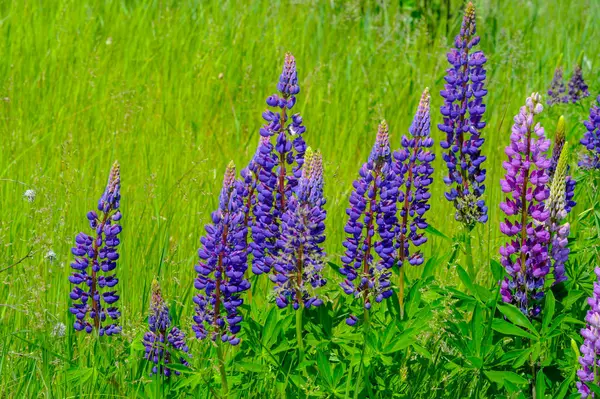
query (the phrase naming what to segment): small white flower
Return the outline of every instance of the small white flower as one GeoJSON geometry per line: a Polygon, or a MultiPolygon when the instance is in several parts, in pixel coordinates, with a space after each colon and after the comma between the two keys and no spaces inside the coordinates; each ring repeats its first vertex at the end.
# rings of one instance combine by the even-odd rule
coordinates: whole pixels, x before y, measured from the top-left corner
{"type": "Polygon", "coordinates": [[[106,45],[110,45],[114,42],[113,41],[112,37],[108,37],[106,41],[106,45]]]}
{"type": "Polygon", "coordinates": [[[66,325],[60,322],[54,326],[52,333],[52,336],[57,337],[64,337],[66,332],[66,325]]]}
{"type": "Polygon", "coordinates": [[[56,260],[56,254],[53,250],[49,249],[45,256],[45,257],[48,261],[52,263],[53,262],[56,260]]]}
{"type": "Polygon", "coordinates": [[[23,195],[25,199],[29,202],[34,202],[36,197],[36,193],[33,189],[29,189],[25,191],[23,195]]]}

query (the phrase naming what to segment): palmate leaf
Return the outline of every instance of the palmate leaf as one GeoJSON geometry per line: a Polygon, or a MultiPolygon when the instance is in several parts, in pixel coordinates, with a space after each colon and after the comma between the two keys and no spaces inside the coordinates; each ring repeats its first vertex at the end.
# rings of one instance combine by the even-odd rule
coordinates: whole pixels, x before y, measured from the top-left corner
{"type": "Polygon", "coordinates": [[[505,382],[510,382],[514,384],[521,385],[528,384],[528,380],[516,373],[511,371],[504,371],[484,370],[484,374],[487,376],[490,381],[497,383],[500,387],[504,386],[505,382]]]}
{"type": "Polygon", "coordinates": [[[538,337],[539,335],[532,323],[529,320],[518,308],[511,304],[498,304],[498,308],[506,317],[509,321],[518,326],[528,329],[532,333],[538,337]]]}

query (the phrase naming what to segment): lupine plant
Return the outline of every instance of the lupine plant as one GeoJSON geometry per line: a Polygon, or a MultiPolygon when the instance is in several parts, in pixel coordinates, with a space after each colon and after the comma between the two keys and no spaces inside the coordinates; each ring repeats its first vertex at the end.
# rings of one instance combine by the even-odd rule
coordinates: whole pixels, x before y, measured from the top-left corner
{"type": "MultiPolygon", "coordinates": [[[[347,236],[344,242],[345,251],[340,272],[346,277],[341,286],[345,293],[361,299],[364,310],[364,321],[368,324],[369,314],[373,301],[378,302],[393,295],[390,278],[395,256],[393,244],[396,222],[396,208],[397,188],[393,171],[387,122],[383,121],[379,126],[375,142],[367,162],[363,164],[359,172],[359,178],[353,182],[353,190],[349,198],[350,206],[346,211],[348,219],[344,230],[347,236]],[[374,251],[379,255],[380,260],[376,261],[374,251]]],[[[355,325],[358,317],[351,315],[346,320],[347,325],[355,325]]]]}
{"type": "MultiPolygon", "coordinates": [[[[151,375],[158,374],[162,374],[166,377],[170,377],[172,372],[168,365],[173,363],[174,358],[177,358],[177,352],[187,353],[189,350],[185,340],[185,335],[181,330],[176,327],[171,327],[171,320],[168,308],[162,295],[158,281],[155,278],[152,283],[151,291],[152,289],[148,321],[149,329],[145,334],[143,340],[145,348],[145,358],[152,363],[151,375]]],[[[185,366],[189,366],[188,361],[183,357],[179,355],[179,362],[185,366]]],[[[174,375],[180,375],[180,371],[174,370],[174,375]]]]}
{"type": "Polygon", "coordinates": [[[282,250],[280,256],[275,260],[274,271],[271,275],[271,279],[276,285],[275,289],[277,306],[281,308],[287,307],[290,302],[296,311],[298,347],[303,351],[302,330],[302,309],[320,305],[324,302],[316,294],[316,290],[326,284],[326,280],[322,274],[325,256],[323,245],[325,238],[325,224],[326,212],[323,207],[326,203],[323,194],[323,173],[322,156],[308,148],[306,152],[301,176],[294,190],[294,194],[290,197],[286,211],[282,217],[282,227],[278,245],[282,250]]]}
{"type": "Polygon", "coordinates": [[[584,146],[586,151],[581,157],[578,165],[585,169],[600,169],[600,95],[596,98],[597,104],[592,104],[590,111],[589,119],[583,122],[586,129],[583,137],[580,142],[584,146]]]}
{"type": "Polygon", "coordinates": [[[596,266],[595,270],[596,280],[593,285],[593,291],[592,295],[587,301],[590,308],[587,313],[585,320],[587,324],[585,328],[581,329],[581,334],[584,340],[580,348],[581,355],[578,360],[581,367],[577,372],[580,381],[576,384],[579,392],[582,398],[595,397],[589,386],[594,385],[598,388],[599,378],[598,363],[600,360],[600,268],[596,266]]]}
{"type": "Polygon", "coordinates": [[[583,75],[582,69],[583,57],[583,52],[579,58],[575,66],[570,80],[568,84],[568,100],[573,103],[577,103],[581,99],[589,96],[589,92],[588,87],[584,80],[583,75]]]}
{"type": "Polygon", "coordinates": [[[119,296],[114,288],[119,282],[114,272],[119,258],[117,248],[120,243],[118,236],[122,229],[119,223],[122,215],[119,209],[120,205],[120,170],[119,165],[116,161],[111,169],[105,190],[98,202],[97,211],[91,211],[86,214],[90,227],[94,232],[92,236],[82,232],[75,237],[75,247],[71,248],[75,259],[71,266],[75,271],[68,279],[74,286],[69,297],[74,301],[69,311],[75,315],[74,329],[78,331],[85,330],[88,334],[95,330],[100,336],[117,334],[122,330],[116,321],[120,316],[118,308],[114,304],[118,301],[119,296]]]}
{"type": "Polygon", "coordinates": [[[550,262],[548,250],[550,235],[545,224],[550,214],[543,203],[548,199],[549,191],[547,184],[549,180],[547,170],[550,166],[550,161],[544,153],[550,148],[550,141],[545,137],[544,128],[538,123],[534,124],[536,116],[544,110],[539,93],[533,93],[515,117],[509,144],[504,151],[509,159],[502,164],[506,171],[506,176],[501,182],[501,189],[508,197],[500,204],[500,208],[508,216],[500,225],[501,232],[509,237],[509,242],[500,248],[501,261],[509,276],[501,282],[501,292],[504,302],[516,304],[526,316],[535,317],[541,312],[539,301],[543,298],[545,277],[550,272],[550,262]]]}
{"type": "Polygon", "coordinates": [[[267,273],[271,271],[275,260],[283,250],[278,244],[281,231],[281,219],[287,208],[289,200],[301,174],[306,146],[302,135],[306,131],[300,114],[289,114],[296,103],[296,96],[299,92],[295,58],[287,52],[277,88],[280,93],[267,97],[266,104],[275,110],[268,109],[261,114],[266,123],[260,130],[260,135],[269,139],[260,141],[256,161],[258,165],[256,188],[257,192],[256,202],[253,211],[255,221],[252,227],[252,269],[255,274],[267,273]],[[275,137],[275,146],[270,141],[271,137],[275,137]]]}
{"type": "MultiPolygon", "coordinates": [[[[563,67],[561,66],[559,60],[559,65],[556,66],[554,73],[554,75],[548,90],[548,97],[547,104],[551,105],[559,103],[564,103],[568,102],[568,96],[564,93],[566,93],[566,86],[564,82],[564,76],[563,67]]],[[[561,58],[562,61],[562,55],[561,58]]]]}
{"type": "Polygon", "coordinates": [[[431,206],[427,203],[431,196],[429,188],[433,180],[432,176],[433,170],[431,163],[435,157],[430,149],[433,145],[433,140],[430,136],[430,92],[426,88],[421,97],[417,111],[409,130],[410,136],[403,135],[401,142],[401,148],[393,153],[393,169],[398,189],[398,203],[399,211],[398,224],[395,230],[396,263],[399,268],[399,297],[401,317],[404,311],[403,301],[404,297],[404,277],[406,265],[418,266],[423,263],[423,254],[419,251],[410,251],[411,245],[416,248],[428,241],[423,231],[428,225],[424,216],[431,206]]]}
{"type": "Polygon", "coordinates": [[[437,127],[446,134],[446,139],[439,143],[446,152],[442,154],[448,169],[448,174],[443,180],[450,189],[445,194],[447,200],[453,202],[456,210],[455,219],[462,223],[466,230],[465,243],[468,268],[473,278],[475,272],[471,244],[471,231],[477,223],[487,223],[487,207],[482,197],[484,193],[486,172],[482,165],[486,158],[480,151],[485,140],[481,135],[481,131],[487,125],[483,118],[486,108],[483,100],[487,93],[484,85],[486,77],[484,66],[487,60],[483,52],[475,49],[481,38],[476,35],[476,18],[474,5],[469,1],[465,11],[460,32],[454,40],[455,47],[446,55],[450,66],[445,77],[446,83],[440,94],[445,101],[440,110],[444,121],[437,127]]]}
{"type": "MultiPolygon", "coordinates": [[[[201,239],[201,247],[198,251],[199,261],[195,268],[197,275],[194,286],[200,292],[194,296],[196,311],[193,328],[197,338],[203,339],[210,335],[211,339],[237,345],[240,341],[237,335],[241,328],[240,324],[243,318],[238,308],[244,303],[241,294],[251,286],[245,278],[247,266],[247,251],[246,236],[248,230],[244,223],[245,218],[243,198],[244,190],[243,182],[236,180],[235,165],[231,161],[226,170],[219,199],[219,208],[211,214],[212,223],[206,226],[206,233],[201,239]]],[[[224,363],[223,345],[217,344],[223,392],[228,392],[224,363]]]]}

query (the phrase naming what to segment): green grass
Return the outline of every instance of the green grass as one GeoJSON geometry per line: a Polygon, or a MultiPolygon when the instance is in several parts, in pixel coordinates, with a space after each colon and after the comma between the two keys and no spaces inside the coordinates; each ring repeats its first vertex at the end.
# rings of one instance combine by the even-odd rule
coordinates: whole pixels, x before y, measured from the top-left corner
{"type": "MultiPolygon", "coordinates": [[[[445,1],[426,1],[425,12],[412,1],[294,1],[286,2],[180,1],[0,1],[0,270],[30,253],[30,257],[0,273],[0,397],[119,397],[181,395],[208,397],[219,391],[219,379],[210,343],[191,342],[194,373],[164,386],[150,380],[140,347],[152,278],[159,277],[177,323],[191,336],[193,266],[203,229],[216,205],[224,168],[231,159],[241,170],[255,152],[265,97],[274,93],[285,51],[296,55],[301,89],[296,108],[305,117],[307,144],[322,151],[325,162],[327,209],[327,251],[330,261],[339,263],[349,190],[372,145],[380,119],[389,121],[393,148],[408,129],[422,90],[428,86],[432,93],[432,125],[439,123],[440,91],[447,63],[444,56],[460,26],[462,2],[453,0],[450,19],[446,19],[445,1]],[[87,228],[85,213],[95,206],[113,160],[121,161],[123,226],[121,256],[117,269],[124,336],[101,343],[72,331],[68,308],[70,248],[76,233],[87,228]],[[51,333],[59,322],[67,325],[65,337],[56,337],[51,333]],[[35,201],[27,202],[22,195],[28,188],[36,191],[35,201]],[[44,257],[50,249],[58,255],[54,263],[44,257]]],[[[585,51],[584,74],[593,95],[577,105],[559,105],[544,112],[541,120],[551,138],[559,115],[567,117],[567,140],[577,147],[592,99],[599,91],[600,3],[594,0],[534,0],[525,2],[476,0],[481,48],[488,57],[488,89],[484,153],[488,154],[486,199],[490,209],[490,222],[475,229],[473,243],[479,285],[494,287],[490,264],[503,240],[499,231],[503,150],[508,143],[512,118],[532,90],[545,93],[560,53],[568,75],[580,52],[585,51]]],[[[438,330],[453,311],[447,305],[419,331],[420,350],[411,347],[387,360],[377,355],[363,368],[386,366],[394,377],[382,382],[372,375],[375,393],[356,385],[358,369],[351,366],[361,337],[342,322],[349,306],[338,290],[339,274],[327,271],[329,309],[309,314],[306,370],[294,363],[293,313],[272,311],[274,304],[268,301],[268,282],[262,279],[254,289],[252,309],[245,308],[248,321],[240,337],[247,343],[228,353],[233,397],[293,397],[316,393],[334,397],[385,397],[383,385],[403,397],[467,397],[485,392],[446,390],[451,379],[463,378],[466,387],[470,377],[448,367],[432,367],[424,353],[449,343],[438,330]],[[327,363],[331,363],[332,380],[345,388],[334,392],[327,385],[327,363]],[[259,336],[264,347],[250,347],[253,335],[259,336]],[[288,344],[274,354],[269,344],[288,344]],[[411,381],[425,384],[410,388],[411,381]]],[[[459,233],[452,206],[443,197],[444,166],[438,144],[443,135],[433,127],[436,154],[432,206],[428,218],[432,226],[451,238],[459,233]]],[[[462,287],[455,268],[446,266],[453,242],[433,235],[423,249],[427,259],[434,259],[435,285],[462,287]]],[[[578,190],[579,205],[571,216],[576,245],[588,245],[576,216],[595,204],[578,190]]],[[[584,256],[577,264],[582,272],[592,270],[592,261],[584,256]]],[[[411,283],[421,276],[421,269],[408,271],[411,283]]]]}

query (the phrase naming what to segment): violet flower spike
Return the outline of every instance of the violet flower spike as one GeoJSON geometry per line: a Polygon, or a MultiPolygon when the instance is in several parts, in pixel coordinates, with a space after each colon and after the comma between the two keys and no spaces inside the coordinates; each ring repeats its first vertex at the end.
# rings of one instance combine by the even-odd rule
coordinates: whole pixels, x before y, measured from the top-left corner
{"type": "Polygon", "coordinates": [[[400,206],[400,215],[398,225],[396,229],[396,247],[398,251],[396,259],[398,266],[402,267],[405,261],[414,266],[420,266],[423,262],[422,252],[418,251],[411,254],[410,247],[411,242],[414,247],[419,247],[428,240],[423,231],[428,225],[424,217],[425,213],[430,209],[428,201],[431,196],[429,187],[433,181],[432,177],[433,169],[431,162],[435,159],[435,155],[430,149],[433,145],[433,140],[430,136],[430,96],[427,88],[422,95],[416,115],[409,130],[410,136],[403,135],[401,142],[402,148],[394,153],[394,172],[397,178],[398,194],[398,202],[400,206]]]}
{"type": "Polygon", "coordinates": [[[543,127],[538,123],[534,125],[534,118],[543,111],[541,96],[534,92],[515,117],[509,144],[505,150],[508,160],[503,163],[506,173],[505,179],[500,181],[502,190],[507,196],[505,201],[500,204],[500,208],[508,216],[500,225],[501,232],[509,237],[510,241],[500,248],[501,262],[509,275],[501,284],[501,292],[504,302],[516,304],[526,316],[535,317],[540,313],[539,301],[543,298],[545,276],[550,272],[550,263],[548,249],[550,237],[546,224],[550,212],[543,206],[549,195],[547,184],[549,180],[547,172],[551,162],[544,153],[550,148],[550,142],[545,136],[543,127]]]}
{"type": "Polygon", "coordinates": [[[75,271],[68,279],[75,286],[69,295],[73,302],[69,310],[76,318],[74,325],[75,330],[90,333],[95,329],[100,336],[118,334],[122,328],[115,321],[121,316],[118,308],[114,304],[118,301],[119,296],[114,289],[118,282],[116,274],[111,272],[116,268],[119,257],[117,248],[120,243],[118,236],[122,229],[119,223],[122,215],[119,209],[120,205],[120,172],[119,165],[116,161],[111,169],[105,190],[98,203],[98,212],[90,211],[87,215],[91,228],[95,231],[94,236],[79,232],[75,239],[75,247],[71,248],[75,259],[71,266],[75,271]]]}
{"type": "Polygon", "coordinates": [[[252,229],[252,235],[254,243],[251,247],[253,256],[252,269],[255,274],[268,273],[272,268],[273,264],[283,249],[277,246],[278,239],[281,233],[281,218],[287,208],[287,203],[298,183],[306,149],[306,145],[303,138],[306,129],[303,125],[302,117],[298,114],[288,115],[296,102],[296,96],[300,90],[297,77],[296,63],[293,55],[287,52],[277,88],[280,93],[267,98],[267,105],[275,110],[267,109],[262,115],[266,123],[260,130],[261,136],[269,139],[259,145],[259,155],[256,161],[260,166],[257,185],[257,197],[254,215],[256,222],[252,229]],[[275,137],[275,146],[270,143],[270,137],[275,137]]]}
{"type": "Polygon", "coordinates": [[[600,169],[600,94],[597,98],[597,103],[591,106],[589,119],[583,122],[586,129],[583,137],[580,142],[584,146],[586,151],[581,157],[579,162],[579,166],[585,169],[600,169]]]}
{"type": "MultiPolygon", "coordinates": [[[[152,292],[150,309],[148,321],[150,331],[147,331],[144,336],[143,341],[145,348],[145,353],[144,357],[153,364],[151,375],[162,373],[165,377],[170,377],[172,372],[168,365],[172,363],[177,351],[188,353],[189,349],[185,341],[185,334],[176,327],[171,328],[171,321],[168,308],[163,298],[158,281],[155,278],[152,283],[152,292]]],[[[185,366],[189,366],[188,362],[185,358],[180,356],[178,361],[185,366]]],[[[175,370],[174,375],[180,375],[179,371],[175,370]]]]}
{"type": "Polygon", "coordinates": [[[326,279],[322,276],[325,254],[323,248],[326,212],[323,208],[325,201],[323,194],[323,173],[322,158],[320,153],[314,153],[309,147],[306,152],[301,176],[293,196],[289,200],[287,209],[282,218],[282,233],[278,244],[283,250],[280,257],[276,260],[274,270],[270,277],[275,284],[276,303],[280,308],[284,308],[291,302],[296,310],[303,307],[320,306],[323,302],[316,294],[317,289],[326,284],[326,279]]]}
{"type": "Polygon", "coordinates": [[[563,103],[569,103],[569,98],[566,94],[566,86],[564,82],[563,69],[560,65],[556,67],[552,81],[548,90],[548,97],[547,104],[550,106],[554,104],[563,103]]]}
{"type": "Polygon", "coordinates": [[[589,387],[590,384],[597,384],[598,379],[597,370],[597,364],[600,358],[600,268],[596,267],[594,271],[597,279],[594,283],[593,294],[588,300],[588,304],[590,307],[585,318],[587,325],[581,332],[584,341],[580,348],[581,354],[579,361],[581,368],[577,371],[577,375],[580,381],[576,383],[581,398],[596,397],[589,387]]]}
{"type": "MultiPolygon", "coordinates": [[[[366,312],[370,309],[373,301],[379,302],[392,295],[389,269],[393,266],[394,260],[393,246],[386,244],[394,235],[394,227],[398,221],[388,220],[391,214],[395,215],[396,193],[397,189],[392,166],[389,142],[388,124],[384,121],[380,125],[375,143],[368,160],[360,170],[359,177],[353,184],[354,189],[349,197],[350,206],[346,212],[349,217],[345,229],[347,236],[343,244],[346,249],[341,259],[342,263],[340,271],[346,278],[340,285],[346,294],[361,298],[366,312]],[[377,252],[381,259],[379,263],[375,261],[373,251],[377,252]],[[379,240],[375,234],[377,229],[379,233],[379,240]]],[[[348,325],[354,325],[358,319],[351,314],[346,321],[348,325]]]]}
{"type": "Polygon", "coordinates": [[[583,98],[590,96],[589,92],[588,87],[583,78],[582,67],[583,58],[583,54],[581,54],[576,65],[575,65],[572,76],[568,84],[568,98],[571,103],[576,103],[583,98]]]}
{"type": "Polygon", "coordinates": [[[477,222],[484,223],[488,220],[486,204],[482,198],[485,190],[484,184],[486,172],[482,165],[486,158],[480,151],[484,141],[480,133],[487,123],[482,120],[486,109],[483,99],[487,92],[483,85],[487,74],[483,66],[487,60],[482,51],[471,51],[479,43],[480,37],[476,35],[476,22],[474,6],[470,1],[466,8],[460,33],[455,39],[455,46],[448,54],[447,58],[451,66],[447,71],[445,88],[440,93],[444,100],[444,105],[440,108],[444,122],[438,125],[439,129],[446,134],[446,139],[440,142],[441,147],[448,152],[442,154],[448,168],[448,174],[443,180],[451,190],[445,193],[447,200],[453,202],[456,209],[455,218],[471,230],[477,222]]]}
{"type": "Polygon", "coordinates": [[[243,199],[244,188],[242,182],[235,179],[235,166],[231,161],[226,170],[219,200],[219,207],[212,215],[212,223],[206,226],[206,233],[201,239],[201,247],[198,251],[199,261],[195,268],[198,274],[194,286],[200,292],[193,297],[196,304],[193,329],[198,339],[205,339],[211,332],[211,339],[215,340],[217,336],[224,342],[228,342],[233,345],[237,345],[241,340],[235,335],[240,331],[242,318],[238,308],[243,304],[241,293],[251,287],[245,276],[247,265],[247,257],[246,242],[247,228],[244,224],[245,217],[243,199]]]}

